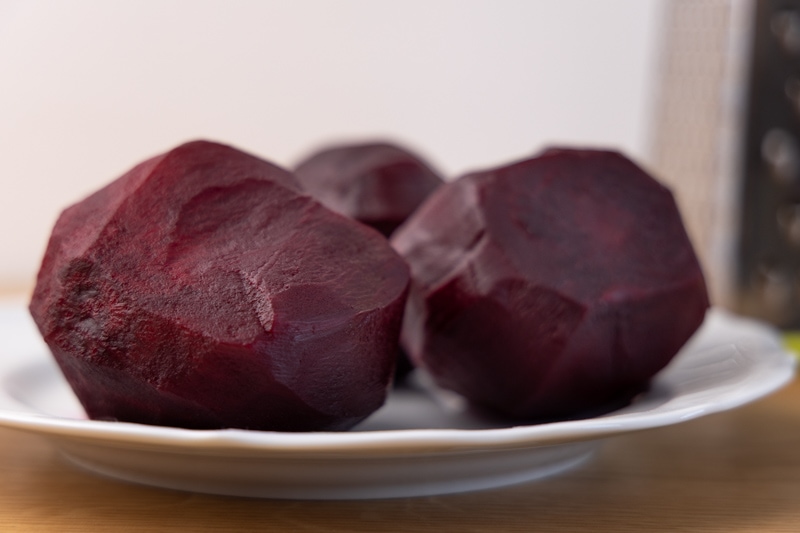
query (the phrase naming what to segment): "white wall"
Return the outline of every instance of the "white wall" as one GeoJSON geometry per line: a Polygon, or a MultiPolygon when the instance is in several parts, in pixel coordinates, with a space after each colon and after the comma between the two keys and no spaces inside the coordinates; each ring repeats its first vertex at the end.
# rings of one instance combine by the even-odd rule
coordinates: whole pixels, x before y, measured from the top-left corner
{"type": "Polygon", "coordinates": [[[615,146],[646,162],[662,0],[406,0],[395,2],[373,0],[198,1],[0,0],[0,287],[28,287],[32,283],[51,228],[59,211],[122,173],[138,161],[194,137],[225,141],[287,166],[318,144],[330,139],[390,136],[417,148],[448,174],[507,161],[549,143],[615,146]]]}

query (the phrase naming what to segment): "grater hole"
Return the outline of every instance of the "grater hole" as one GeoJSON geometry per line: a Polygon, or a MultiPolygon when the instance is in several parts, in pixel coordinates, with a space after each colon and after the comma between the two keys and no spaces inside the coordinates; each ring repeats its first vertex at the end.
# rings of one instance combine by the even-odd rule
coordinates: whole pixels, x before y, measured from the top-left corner
{"type": "Polygon", "coordinates": [[[786,239],[792,246],[800,247],[800,204],[783,205],[778,209],[776,215],[778,226],[786,239]]]}
{"type": "Polygon", "coordinates": [[[785,50],[792,54],[800,54],[800,13],[792,10],[785,10],[773,15],[770,26],[773,33],[778,39],[785,50]]]}
{"type": "Polygon", "coordinates": [[[772,175],[777,181],[783,184],[790,184],[796,181],[797,175],[800,168],[800,154],[794,137],[789,133],[782,129],[771,129],[764,137],[761,146],[761,151],[762,157],[769,167],[772,175]]]}

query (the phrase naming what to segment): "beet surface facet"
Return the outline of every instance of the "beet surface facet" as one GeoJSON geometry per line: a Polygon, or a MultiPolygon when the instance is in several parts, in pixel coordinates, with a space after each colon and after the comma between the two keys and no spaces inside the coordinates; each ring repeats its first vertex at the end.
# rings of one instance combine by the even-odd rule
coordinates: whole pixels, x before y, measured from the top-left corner
{"type": "Polygon", "coordinates": [[[393,236],[392,243],[411,265],[412,285],[401,341],[415,362],[427,369],[441,386],[456,391],[480,408],[515,419],[547,420],[586,416],[622,405],[646,387],[651,377],[665,366],[701,324],[709,303],[703,275],[671,193],[622,155],[607,151],[552,149],[537,157],[504,167],[467,175],[437,190],[393,236]]]}
{"type": "Polygon", "coordinates": [[[55,226],[40,270],[30,310],[52,353],[91,418],[195,428],[239,428],[288,431],[347,429],[383,404],[391,379],[408,280],[407,266],[379,233],[332,212],[303,193],[294,176],[272,164],[224,145],[200,141],[189,143],[139,165],[95,194],[64,211],[55,226]]]}
{"type": "Polygon", "coordinates": [[[309,156],[296,166],[295,175],[307,191],[329,208],[373,227],[388,237],[444,180],[419,157],[407,150],[392,143],[370,143],[333,146],[319,151],[309,156]]]}

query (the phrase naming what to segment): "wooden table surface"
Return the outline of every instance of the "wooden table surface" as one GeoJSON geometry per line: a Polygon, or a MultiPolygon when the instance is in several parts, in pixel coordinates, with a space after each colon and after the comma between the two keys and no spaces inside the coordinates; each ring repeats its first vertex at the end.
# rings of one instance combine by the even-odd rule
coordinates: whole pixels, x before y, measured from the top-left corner
{"type": "Polygon", "coordinates": [[[192,494],[118,482],[81,471],[62,460],[53,446],[41,436],[0,428],[0,532],[96,532],[163,531],[386,532],[500,532],[504,531],[591,532],[800,532],[800,379],[771,396],[745,407],[674,426],[609,439],[594,460],[566,474],[532,483],[500,489],[455,495],[389,500],[329,502],[261,500],[192,494]]]}
{"type": "Polygon", "coordinates": [[[533,483],[496,490],[445,496],[357,502],[324,502],[260,500],[191,494],[127,484],[80,471],[61,460],[53,447],[42,437],[4,429],[0,433],[0,531],[108,532],[183,530],[187,531],[366,532],[497,532],[501,531],[596,532],[800,532],[800,383],[796,382],[771,396],[741,409],[670,427],[610,439],[593,461],[567,474],[533,483]]]}

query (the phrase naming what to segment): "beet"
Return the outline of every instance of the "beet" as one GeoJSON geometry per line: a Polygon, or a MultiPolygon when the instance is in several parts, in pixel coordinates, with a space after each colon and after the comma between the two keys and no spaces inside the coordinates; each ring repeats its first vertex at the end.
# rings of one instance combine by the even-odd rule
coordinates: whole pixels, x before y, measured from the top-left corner
{"type": "Polygon", "coordinates": [[[390,384],[408,281],[407,266],[378,232],[332,212],[302,193],[293,175],[271,164],[229,147],[207,142],[192,142],[140,164],[119,179],[63,212],[53,230],[29,309],[61,369],[91,418],[195,428],[241,428],[289,431],[347,429],[382,405],[390,384]]]}
{"type": "Polygon", "coordinates": [[[454,390],[480,408],[515,419],[548,420],[587,416],[622,405],[645,388],[653,375],[666,365],[702,322],[709,303],[703,275],[670,191],[620,154],[605,151],[553,149],[540,156],[497,169],[467,175],[439,189],[393,236],[392,243],[411,265],[412,286],[401,340],[415,362],[425,367],[442,387],[454,390]]]}
{"type": "MultiPolygon", "coordinates": [[[[335,145],[316,152],[297,165],[295,174],[306,190],[330,209],[369,225],[388,237],[401,225],[434,190],[444,183],[441,177],[422,159],[408,150],[397,145],[383,142],[335,145]]],[[[395,378],[396,383],[402,383],[414,367],[404,351],[398,350],[395,378]]]]}
{"type": "Polygon", "coordinates": [[[423,160],[406,149],[387,143],[367,143],[363,144],[333,146],[319,151],[304,159],[295,169],[295,174],[307,191],[329,208],[373,227],[388,237],[422,202],[429,194],[443,183],[441,177],[423,160]]]}

